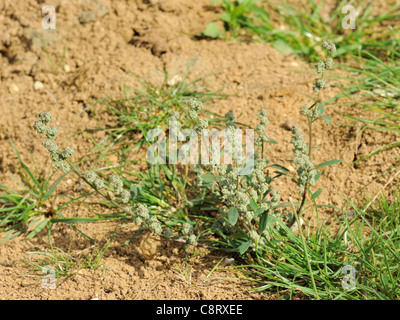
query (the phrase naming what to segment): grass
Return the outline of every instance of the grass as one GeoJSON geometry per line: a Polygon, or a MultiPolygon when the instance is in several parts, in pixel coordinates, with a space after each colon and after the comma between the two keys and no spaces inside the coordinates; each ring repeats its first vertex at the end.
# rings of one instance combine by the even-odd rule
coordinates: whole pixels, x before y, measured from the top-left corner
{"type": "Polygon", "coordinates": [[[51,252],[30,252],[28,253],[35,257],[29,260],[25,259],[21,261],[23,264],[27,265],[29,269],[29,273],[36,273],[38,272],[47,274],[50,270],[54,272],[53,274],[56,279],[58,284],[62,281],[75,277],[81,270],[102,270],[102,274],[108,270],[102,262],[104,255],[110,246],[116,233],[114,232],[105,244],[101,246],[97,244],[80,252],[78,255],[72,255],[70,251],[66,252],[59,248],[52,245],[51,239],[49,238],[51,252]],[[89,254],[83,252],[90,252],[89,254]]]}
{"type": "Polygon", "coordinates": [[[400,298],[400,271],[398,267],[400,260],[400,199],[397,191],[391,201],[383,196],[373,203],[368,210],[364,212],[364,208],[349,202],[349,206],[355,213],[354,218],[350,221],[346,218],[338,222],[340,229],[333,234],[325,225],[321,225],[313,232],[307,231],[305,237],[294,233],[283,224],[280,230],[272,229],[271,241],[263,249],[263,254],[257,256],[256,264],[243,264],[237,267],[241,279],[251,281],[257,287],[253,290],[268,292],[275,292],[283,299],[290,299],[300,294],[315,299],[341,299],[362,300],[369,299],[396,300],[400,298]],[[342,285],[350,282],[344,277],[349,276],[343,267],[347,265],[356,269],[355,286],[350,288],[342,285]],[[348,245],[345,241],[345,232],[348,245]]]}
{"type": "Polygon", "coordinates": [[[320,14],[325,4],[324,0],[317,2],[308,0],[302,9],[283,1],[272,2],[268,1],[244,1],[222,0],[220,1],[211,1],[220,3],[223,11],[220,17],[224,24],[224,30],[218,30],[216,22],[211,22],[206,28],[204,35],[214,38],[224,37],[239,40],[262,41],[271,42],[274,47],[285,54],[294,53],[310,61],[316,61],[320,54],[320,47],[321,39],[329,39],[338,45],[336,56],[345,59],[351,54],[355,54],[362,48],[382,59],[386,58],[388,48],[399,48],[397,41],[393,42],[400,34],[400,30],[396,21],[400,16],[397,11],[400,7],[398,3],[388,10],[377,15],[372,8],[373,1],[363,1],[359,2],[342,0],[324,17],[320,14]],[[356,19],[356,30],[343,30],[342,21],[348,13],[342,13],[342,8],[346,5],[353,5],[356,9],[363,8],[356,19]]]}
{"type": "MultiPolygon", "coordinates": [[[[386,62],[374,55],[366,51],[361,56],[355,57],[355,61],[352,65],[342,66],[350,75],[344,78],[343,92],[333,99],[338,100],[337,105],[355,107],[358,115],[343,113],[346,117],[361,125],[361,132],[368,130],[375,130],[383,132],[398,134],[400,133],[400,105],[399,101],[400,93],[400,64],[398,60],[400,56],[400,51],[391,50],[386,62]],[[342,102],[341,98],[346,98],[346,103],[342,102]]],[[[357,160],[358,162],[366,159],[381,152],[389,150],[400,145],[400,141],[398,140],[387,144],[383,144],[366,156],[357,160]]]]}

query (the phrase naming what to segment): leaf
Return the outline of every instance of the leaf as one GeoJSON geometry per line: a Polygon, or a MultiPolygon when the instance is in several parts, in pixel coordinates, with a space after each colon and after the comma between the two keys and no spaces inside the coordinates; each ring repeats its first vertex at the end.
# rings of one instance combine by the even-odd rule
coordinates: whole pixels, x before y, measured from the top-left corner
{"type": "Polygon", "coordinates": [[[215,180],[214,176],[210,173],[206,174],[201,175],[201,179],[206,183],[214,183],[215,181],[215,180]]]}
{"type": "Polygon", "coordinates": [[[321,187],[320,189],[316,191],[316,192],[311,195],[311,199],[313,200],[315,199],[322,193],[323,189],[321,187]]]}
{"type": "Polygon", "coordinates": [[[35,226],[34,230],[29,233],[26,237],[26,239],[32,239],[34,237],[41,231],[45,228],[49,221],[50,220],[46,219],[44,220],[43,220],[35,226]]]}
{"type": "Polygon", "coordinates": [[[322,172],[318,171],[320,172],[316,172],[318,173],[316,174],[314,180],[315,178],[315,182],[317,182],[321,176],[322,174],[322,172]]]}
{"type": "Polygon", "coordinates": [[[206,27],[204,31],[204,35],[208,37],[214,38],[218,38],[220,35],[220,30],[218,24],[215,22],[210,22],[206,27]]]}
{"type": "Polygon", "coordinates": [[[263,213],[261,218],[260,221],[259,230],[260,228],[260,233],[262,233],[265,229],[267,225],[269,214],[269,209],[267,210],[263,213]]]}
{"type": "Polygon", "coordinates": [[[318,169],[323,167],[333,165],[341,162],[344,160],[329,160],[331,161],[327,161],[320,164],[315,167],[315,169],[318,169]]]}
{"type": "Polygon", "coordinates": [[[277,164],[274,164],[269,167],[273,167],[281,170],[285,172],[290,172],[288,169],[282,166],[277,164]]]}
{"type": "Polygon", "coordinates": [[[323,103],[322,103],[320,104],[319,104],[317,108],[319,116],[320,115],[321,115],[325,112],[325,108],[323,103]]]}
{"type": "Polygon", "coordinates": [[[250,205],[253,211],[255,211],[259,208],[258,207],[256,203],[252,197],[250,200],[250,205]]]}
{"type": "Polygon", "coordinates": [[[236,223],[238,219],[238,215],[239,215],[238,211],[235,207],[231,207],[228,213],[228,219],[232,226],[234,226],[236,223]]]}
{"type": "Polygon", "coordinates": [[[131,185],[130,190],[131,195],[133,199],[135,199],[140,195],[141,191],[141,186],[131,185]]]}
{"type": "Polygon", "coordinates": [[[293,53],[293,49],[285,42],[282,40],[278,40],[274,42],[273,42],[272,46],[277,50],[283,53],[284,54],[288,54],[293,53]]]}
{"type": "Polygon", "coordinates": [[[250,246],[252,242],[249,240],[248,240],[244,242],[239,246],[238,245],[238,250],[241,255],[245,253],[248,249],[250,246]]]}
{"type": "Polygon", "coordinates": [[[332,118],[331,116],[323,116],[319,118],[323,120],[324,120],[327,124],[328,126],[330,122],[331,122],[332,118]]]}

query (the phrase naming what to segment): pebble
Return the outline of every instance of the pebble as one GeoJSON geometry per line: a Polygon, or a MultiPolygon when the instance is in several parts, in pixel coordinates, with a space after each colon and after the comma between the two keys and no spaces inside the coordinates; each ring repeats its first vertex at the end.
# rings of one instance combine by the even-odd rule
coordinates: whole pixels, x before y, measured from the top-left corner
{"type": "Polygon", "coordinates": [[[19,92],[19,87],[17,85],[13,84],[11,84],[9,88],[9,89],[11,93],[15,93],[19,92]]]}
{"type": "Polygon", "coordinates": [[[35,81],[33,87],[35,91],[38,91],[43,89],[44,88],[44,84],[43,83],[39,81],[35,81]]]}
{"type": "Polygon", "coordinates": [[[80,23],[83,24],[90,22],[92,22],[96,20],[96,13],[92,11],[86,11],[82,12],[79,18],[80,23]]]}
{"type": "Polygon", "coordinates": [[[64,65],[64,71],[67,73],[69,73],[71,70],[70,66],[68,65],[64,65]]]}

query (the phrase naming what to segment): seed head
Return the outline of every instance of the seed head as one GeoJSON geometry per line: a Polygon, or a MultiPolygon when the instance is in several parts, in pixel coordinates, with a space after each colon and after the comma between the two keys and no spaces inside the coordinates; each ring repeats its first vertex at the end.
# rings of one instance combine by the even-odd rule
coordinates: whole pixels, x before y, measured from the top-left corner
{"type": "Polygon", "coordinates": [[[94,183],[96,181],[97,177],[97,175],[92,171],[91,171],[86,174],[86,178],[89,183],[94,183]]]}
{"type": "Polygon", "coordinates": [[[323,74],[325,72],[325,68],[326,68],[325,64],[321,59],[319,62],[315,64],[315,69],[318,74],[323,74]]]}
{"type": "Polygon", "coordinates": [[[38,116],[44,124],[46,124],[52,120],[52,115],[48,112],[43,112],[38,115],[38,116]]]}
{"type": "Polygon", "coordinates": [[[99,179],[101,178],[96,178],[95,182],[94,180],[94,186],[97,187],[95,188],[99,190],[103,188],[104,188],[104,184],[103,180],[99,179]]]}
{"type": "Polygon", "coordinates": [[[129,192],[125,190],[124,189],[121,193],[121,199],[123,203],[128,203],[130,198],[130,192],[129,192]]]}
{"type": "Polygon", "coordinates": [[[335,45],[332,41],[328,40],[327,40],[322,43],[322,48],[326,50],[327,50],[328,55],[331,55],[336,52],[336,47],[335,45]]]}
{"type": "Polygon", "coordinates": [[[57,127],[53,126],[51,127],[47,127],[46,134],[47,138],[54,140],[56,137],[59,130],[57,127]]]}
{"type": "Polygon", "coordinates": [[[46,125],[40,120],[36,121],[35,120],[34,128],[38,134],[41,134],[46,131],[46,125]]]}
{"type": "Polygon", "coordinates": [[[72,147],[65,147],[62,153],[62,156],[66,159],[74,154],[74,151],[72,147]]]}
{"type": "Polygon", "coordinates": [[[333,57],[328,57],[326,60],[325,64],[325,68],[328,70],[333,70],[334,66],[334,62],[332,58],[333,57]]]}

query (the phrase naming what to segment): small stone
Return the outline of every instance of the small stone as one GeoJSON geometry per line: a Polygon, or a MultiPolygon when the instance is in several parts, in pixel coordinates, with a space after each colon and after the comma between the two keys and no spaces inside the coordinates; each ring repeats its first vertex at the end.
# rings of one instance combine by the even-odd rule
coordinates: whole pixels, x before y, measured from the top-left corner
{"type": "Polygon", "coordinates": [[[86,11],[82,12],[79,18],[80,23],[83,24],[90,22],[92,22],[96,20],[96,13],[92,11],[86,11]]]}
{"type": "Polygon", "coordinates": [[[43,83],[39,81],[35,81],[33,87],[35,91],[38,91],[43,89],[44,88],[44,84],[43,83]]]}
{"type": "Polygon", "coordinates": [[[173,86],[182,81],[182,79],[180,75],[175,75],[175,76],[168,80],[167,84],[170,86],[173,86]]]}
{"type": "Polygon", "coordinates": [[[281,125],[282,128],[286,130],[291,131],[293,126],[293,122],[292,121],[288,119],[289,120],[287,120],[282,124],[281,125]]]}
{"type": "Polygon", "coordinates": [[[15,93],[19,92],[19,89],[17,85],[13,84],[11,84],[9,88],[9,89],[11,93],[15,93]]]}
{"type": "Polygon", "coordinates": [[[66,182],[67,184],[71,184],[72,182],[71,178],[70,180],[69,178],[66,182]]]}
{"type": "Polygon", "coordinates": [[[68,65],[64,65],[64,71],[67,73],[69,73],[71,70],[70,66],[68,65]]]}

